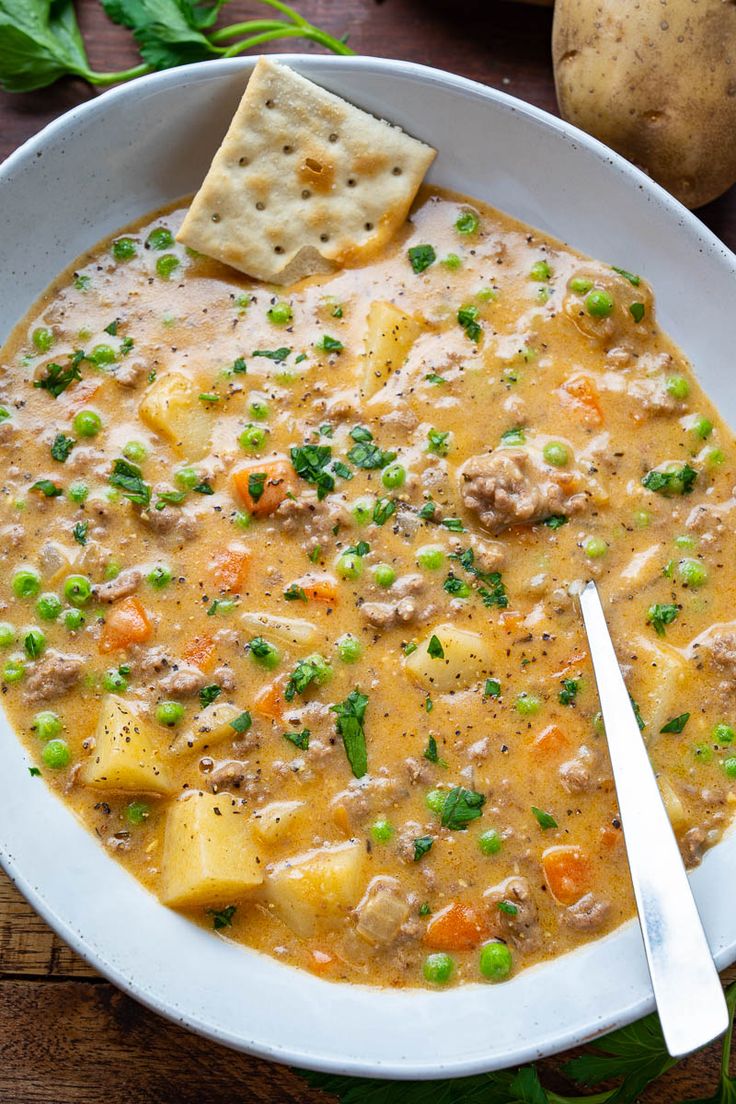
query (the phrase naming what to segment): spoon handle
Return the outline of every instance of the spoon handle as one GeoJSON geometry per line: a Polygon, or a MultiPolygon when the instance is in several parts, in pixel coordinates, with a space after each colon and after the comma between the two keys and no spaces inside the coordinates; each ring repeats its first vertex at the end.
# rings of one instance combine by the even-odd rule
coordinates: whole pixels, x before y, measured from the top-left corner
{"type": "Polygon", "coordinates": [[[680,855],[618,663],[595,582],[590,581],[580,595],[580,605],[587,634],[609,750],[629,864],[651,981],[665,1042],[671,1056],[678,1057],[695,1050],[722,1034],[728,1026],[728,1014],[723,992],[680,855]]]}

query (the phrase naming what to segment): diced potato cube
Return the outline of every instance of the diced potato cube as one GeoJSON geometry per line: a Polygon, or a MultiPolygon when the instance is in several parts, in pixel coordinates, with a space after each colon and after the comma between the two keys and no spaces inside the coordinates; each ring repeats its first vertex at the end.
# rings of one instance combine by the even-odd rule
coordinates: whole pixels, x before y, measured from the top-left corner
{"type": "Polygon", "coordinates": [[[464,689],[475,683],[485,674],[489,672],[491,661],[491,652],[488,644],[481,635],[449,624],[441,624],[433,629],[419,644],[416,650],[404,660],[405,668],[411,679],[428,691],[443,693],[464,689]]]}
{"type": "Polygon", "coordinates": [[[167,813],[162,862],[161,900],[171,907],[224,906],[236,901],[263,883],[263,867],[245,808],[228,794],[212,794],[201,791],[194,791],[170,806],[167,813]]]}
{"type": "Polygon", "coordinates": [[[304,619],[283,617],[265,612],[252,611],[244,613],[241,618],[242,624],[257,635],[265,635],[281,643],[295,647],[307,647],[313,643],[317,635],[317,629],[313,623],[304,619]]]}
{"type": "Polygon", "coordinates": [[[216,701],[203,709],[193,717],[191,727],[182,732],[171,746],[172,752],[179,753],[201,748],[205,744],[208,748],[228,737],[232,738],[237,735],[232,723],[243,714],[243,710],[232,703],[216,701]]]}
{"type": "Polygon", "coordinates": [[[80,777],[85,784],[106,790],[166,795],[174,791],[174,784],[167,758],[167,751],[162,746],[153,727],[134,713],[126,701],[114,695],[108,695],[103,700],[95,734],[95,748],[82,767],[80,777]]]}
{"type": "Polygon", "coordinates": [[[663,641],[654,642],[643,636],[635,637],[633,651],[637,658],[637,668],[642,670],[646,668],[653,673],[646,680],[653,687],[638,703],[646,726],[644,733],[647,738],[652,738],[658,735],[663,724],[675,714],[680,713],[681,691],[685,688],[688,671],[688,662],[679,651],[663,641]]]}
{"type": "Polygon", "coordinates": [[[200,459],[209,452],[212,420],[199,398],[201,390],[194,381],[180,373],[172,372],[161,377],[149,388],[139,406],[139,416],[146,425],[169,443],[180,456],[193,460],[200,459]]]}
{"type": "Polygon", "coordinates": [[[320,930],[336,926],[357,903],[361,895],[365,854],[363,844],[355,839],[345,843],[306,852],[276,864],[266,879],[265,894],[276,913],[296,934],[307,937],[320,930]]]}
{"type": "Polygon", "coordinates": [[[411,347],[422,331],[422,324],[415,318],[405,313],[393,304],[383,301],[376,301],[371,304],[367,317],[362,392],[367,399],[386,383],[392,373],[403,365],[411,347]]]}
{"type": "Polygon", "coordinates": [[[661,797],[674,832],[681,832],[687,825],[689,821],[688,814],[681,798],[675,790],[669,779],[664,775],[660,775],[658,781],[661,797]]]}
{"type": "Polygon", "coordinates": [[[306,803],[302,801],[273,801],[253,814],[253,827],[255,832],[264,842],[275,843],[287,836],[289,832],[303,815],[306,808],[306,803]]]}

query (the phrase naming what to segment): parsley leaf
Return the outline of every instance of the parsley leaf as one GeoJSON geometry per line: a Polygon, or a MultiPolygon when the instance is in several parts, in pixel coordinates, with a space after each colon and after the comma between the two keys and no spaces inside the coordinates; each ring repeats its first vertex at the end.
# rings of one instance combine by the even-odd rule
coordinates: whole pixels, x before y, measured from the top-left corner
{"type": "Polygon", "coordinates": [[[471,588],[462,580],[458,578],[453,574],[449,573],[443,584],[443,589],[454,597],[461,598],[468,598],[471,594],[471,588]]]}
{"type": "Polygon", "coordinates": [[[381,469],[395,459],[397,454],[393,451],[382,451],[373,441],[373,435],[365,426],[354,426],[349,435],[356,443],[348,453],[348,459],[358,467],[367,470],[381,469]]]}
{"type": "Polygon", "coordinates": [[[413,861],[416,862],[420,861],[431,849],[434,842],[434,838],[428,835],[414,839],[414,852],[413,861]]]}
{"type": "Polygon", "coordinates": [[[223,690],[218,684],[211,684],[204,687],[199,691],[199,697],[202,708],[204,708],[216,700],[223,690]]]}
{"type": "Polygon", "coordinates": [[[667,604],[655,603],[648,608],[647,615],[647,623],[651,624],[657,634],[660,636],[665,636],[665,626],[673,623],[679,613],[679,606],[672,604],[667,604]]]}
{"type": "Polygon", "coordinates": [[[322,500],[335,486],[334,476],[325,469],[332,456],[332,446],[314,445],[308,445],[298,447],[291,447],[290,454],[292,464],[296,472],[301,478],[317,487],[318,499],[322,500]]]}
{"type": "Polygon", "coordinates": [[[558,695],[559,702],[564,705],[574,705],[580,686],[580,680],[564,679],[562,683],[562,688],[558,695]]]}
{"type": "Polygon", "coordinates": [[[318,686],[322,685],[328,681],[332,674],[332,668],[318,652],[298,661],[286,684],[284,695],[286,701],[291,702],[297,693],[302,694],[313,683],[318,686]]]}
{"type": "Polygon", "coordinates": [[[310,736],[310,730],[305,728],[301,732],[287,731],[283,731],[283,737],[301,750],[307,750],[309,746],[310,736]]]}
{"type": "Polygon", "coordinates": [[[32,777],[41,777],[41,772],[39,768],[34,766],[28,767],[29,775],[32,777]]]}
{"type": "Polygon", "coordinates": [[[235,905],[231,905],[219,910],[211,909],[206,910],[208,915],[212,916],[213,920],[213,926],[214,930],[220,930],[232,926],[232,919],[237,909],[235,905]]]}
{"type": "Polygon", "coordinates": [[[428,738],[427,746],[423,753],[423,757],[432,763],[437,764],[441,763],[436,739],[432,734],[428,738]]]}
{"type": "Polygon", "coordinates": [[[408,249],[408,256],[412,269],[415,274],[421,274],[436,261],[436,252],[433,246],[429,244],[425,244],[412,247],[408,249]]]}
{"type": "Polygon", "coordinates": [[[52,458],[61,463],[65,462],[76,442],[73,438],[67,437],[61,432],[55,438],[50,449],[52,458]]]}
{"type": "Polygon", "coordinates": [[[634,302],[629,307],[629,311],[633,318],[635,323],[639,323],[643,320],[645,313],[645,307],[643,303],[639,302],[634,302]]]}
{"type": "Polygon", "coordinates": [[[308,601],[307,595],[304,588],[295,583],[291,583],[283,592],[285,600],[290,601],[300,600],[305,602],[308,601]]]}
{"type": "Polygon", "coordinates": [[[487,679],[485,684],[484,695],[488,697],[496,698],[500,697],[501,688],[500,681],[493,679],[487,679]]]}
{"type": "Polygon", "coordinates": [[[683,731],[690,717],[690,713],[686,712],[671,719],[662,726],[659,733],[673,733],[678,734],[683,731]]]}
{"type": "Polygon", "coordinates": [[[639,276],[631,273],[624,269],[616,266],[611,266],[612,270],[628,280],[631,285],[637,287],[641,284],[641,280],[639,276]]]}
{"type": "Polygon", "coordinates": [[[214,490],[207,480],[203,480],[193,487],[193,491],[205,495],[214,495],[214,490]]]}
{"type": "Polygon", "coordinates": [[[551,515],[541,523],[552,530],[557,530],[567,523],[568,519],[565,515],[551,515]]]}
{"type": "Polygon", "coordinates": [[[270,359],[277,363],[281,363],[285,361],[293,350],[285,347],[281,347],[275,350],[256,350],[251,354],[255,357],[261,357],[270,359]]]}
{"type": "MultiPolygon", "coordinates": [[[[81,362],[86,356],[81,350],[74,353],[65,367],[55,362],[48,365],[44,376],[35,380],[33,384],[34,388],[44,389],[56,399],[75,381],[81,380],[82,376],[79,367],[81,362]]],[[[0,33],[3,26],[0,22],[0,33]]]]}
{"type": "Polygon", "coordinates": [[[332,710],[337,716],[336,724],[337,732],[342,738],[347,757],[355,777],[359,778],[366,774],[368,769],[366,741],[364,727],[365,713],[369,698],[356,688],[349,694],[345,700],[332,706],[332,710]]]}
{"type": "Polygon", "coordinates": [[[334,353],[338,354],[342,352],[344,348],[343,342],[326,334],[325,333],[317,344],[318,348],[328,353],[334,353]]]}
{"type": "Polygon", "coordinates": [[[252,717],[249,711],[245,711],[241,713],[230,722],[230,726],[235,730],[235,732],[241,735],[248,731],[252,725],[252,717]]]}
{"type": "Polygon", "coordinates": [[[522,445],[526,443],[526,435],[523,427],[517,426],[506,430],[501,436],[500,440],[502,444],[511,446],[522,445]]]}
{"type": "Polygon", "coordinates": [[[150,504],[151,494],[151,487],[143,479],[141,469],[136,465],[123,458],[119,458],[114,461],[112,474],[107,478],[110,485],[121,490],[124,496],[132,502],[145,508],[150,504]]]}
{"type": "Polygon", "coordinates": [[[665,496],[683,495],[691,492],[697,478],[697,472],[687,464],[679,468],[671,468],[667,470],[652,469],[641,480],[643,486],[649,490],[659,493],[665,496]]]}
{"type": "Polygon", "coordinates": [[[89,521],[79,521],[73,526],[72,533],[75,541],[79,544],[83,546],[86,544],[89,525],[89,521]]]}
{"type": "Polygon", "coordinates": [[[248,492],[254,503],[259,501],[263,494],[267,477],[265,472],[258,472],[256,473],[251,473],[248,478],[248,492]]]}
{"type": "Polygon", "coordinates": [[[428,655],[432,658],[444,658],[445,653],[441,643],[437,636],[433,634],[430,639],[428,645],[428,655]]]}
{"type": "Polygon", "coordinates": [[[551,814],[533,806],[532,805],[531,810],[539,824],[540,828],[545,830],[558,827],[557,822],[551,814]]]}
{"type": "Polygon", "coordinates": [[[397,506],[395,501],[391,499],[379,497],[375,502],[372,517],[373,522],[380,527],[396,512],[397,506]]]}
{"type": "Polygon", "coordinates": [[[68,74],[74,74],[89,79],[92,75],[76,19],[72,0],[61,0],[51,4],[46,0],[3,0],[0,9],[0,80],[7,91],[24,92],[43,87],[68,74]]]}
{"type": "Polygon", "coordinates": [[[442,826],[452,830],[465,830],[468,824],[482,815],[482,808],[486,800],[485,796],[477,792],[461,786],[455,786],[448,792],[442,807],[441,818],[442,826]]]}
{"type": "Polygon", "coordinates": [[[46,479],[42,479],[33,483],[30,488],[31,491],[37,491],[47,498],[57,497],[63,494],[62,488],[55,484],[52,480],[46,479]]]}
{"type": "Polygon", "coordinates": [[[482,328],[480,324],[477,320],[479,316],[479,309],[475,306],[464,306],[458,311],[457,318],[458,323],[462,326],[468,338],[475,343],[479,342],[482,332],[482,328]]]}

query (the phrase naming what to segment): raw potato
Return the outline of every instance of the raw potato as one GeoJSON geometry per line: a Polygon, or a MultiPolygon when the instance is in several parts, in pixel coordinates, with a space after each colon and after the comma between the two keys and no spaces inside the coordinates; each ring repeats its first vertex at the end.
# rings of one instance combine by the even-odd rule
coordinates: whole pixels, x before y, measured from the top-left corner
{"type": "Polygon", "coordinates": [[[285,838],[294,827],[297,821],[301,819],[307,807],[306,803],[302,801],[273,801],[253,814],[253,827],[255,832],[265,843],[276,843],[285,838]]]}
{"type": "Polygon", "coordinates": [[[261,885],[263,881],[263,864],[252,836],[252,829],[245,809],[228,794],[210,794],[199,790],[173,803],[168,810],[162,859],[161,901],[172,907],[227,906],[261,885]]]}
{"type": "Polygon", "coordinates": [[[722,194],[736,178],[736,4],[722,0],[641,0],[637,4],[616,0],[556,0],[553,30],[553,54],[558,103],[563,117],[603,141],[643,169],[690,208],[696,208],[722,194]]]}
{"type": "Polygon", "coordinates": [[[363,886],[364,847],[360,841],[352,840],[346,843],[310,851],[276,864],[267,878],[265,889],[266,897],[279,917],[299,936],[309,937],[319,930],[336,926],[359,901],[363,886]]]}
{"type": "Polygon", "coordinates": [[[646,724],[644,735],[651,740],[658,736],[661,728],[669,719],[683,711],[680,689],[687,680],[687,661],[680,651],[660,640],[655,643],[644,637],[637,637],[633,642],[638,667],[647,666],[657,670],[657,680],[654,689],[639,702],[642,717],[646,724]]]}
{"type": "Polygon", "coordinates": [[[478,681],[490,669],[491,657],[489,646],[479,634],[448,624],[443,624],[435,627],[405,660],[405,667],[411,678],[426,690],[442,693],[465,689],[478,681]],[[442,646],[444,657],[430,656],[428,648],[432,637],[436,637],[442,646]]]}
{"type": "Polygon", "coordinates": [[[392,373],[402,366],[413,344],[422,332],[422,324],[415,318],[405,313],[390,302],[376,301],[371,304],[367,317],[362,392],[367,399],[385,384],[392,373]]]}
{"type": "Polygon", "coordinates": [[[165,761],[165,753],[156,746],[159,742],[151,725],[136,715],[124,700],[114,695],[107,695],[103,700],[95,734],[95,748],[83,765],[80,776],[85,784],[99,788],[115,791],[168,795],[175,789],[169,768],[165,761]]]}
{"type": "Polygon", "coordinates": [[[192,460],[200,459],[208,453],[212,428],[212,421],[199,397],[202,391],[192,380],[180,373],[173,372],[159,378],[148,390],[139,406],[139,416],[147,426],[170,443],[179,456],[192,460]]]}

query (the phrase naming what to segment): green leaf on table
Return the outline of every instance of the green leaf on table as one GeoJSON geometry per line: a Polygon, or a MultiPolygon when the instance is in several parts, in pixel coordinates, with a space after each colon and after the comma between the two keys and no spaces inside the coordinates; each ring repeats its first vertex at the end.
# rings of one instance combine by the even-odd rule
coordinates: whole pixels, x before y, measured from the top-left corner
{"type": "Polygon", "coordinates": [[[0,83],[7,91],[22,92],[42,88],[63,76],[76,74],[86,77],[90,72],[88,61],[71,0],[0,0],[0,83]]]}
{"type": "Polygon", "coordinates": [[[614,1079],[623,1079],[608,1100],[606,1104],[634,1104],[647,1085],[677,1063],[670,1057],[666,1048],[657,1015],[653,1013],[642,1020],[629,1025],[604,1037],[583,1054],[567,1063],[562,1071],[580,1085],[593,1086],[614,1079]]]}
{"type": "Polygon", "coordinates": [[[105,12],[112,21],[127,28],[132,32],[144,60],[154,69],[164,69],[187,63],[215,58],[222,52],[201,33],[213,25],[225,0],[194,3],[189,0],[101,0],[105,12]]]}

